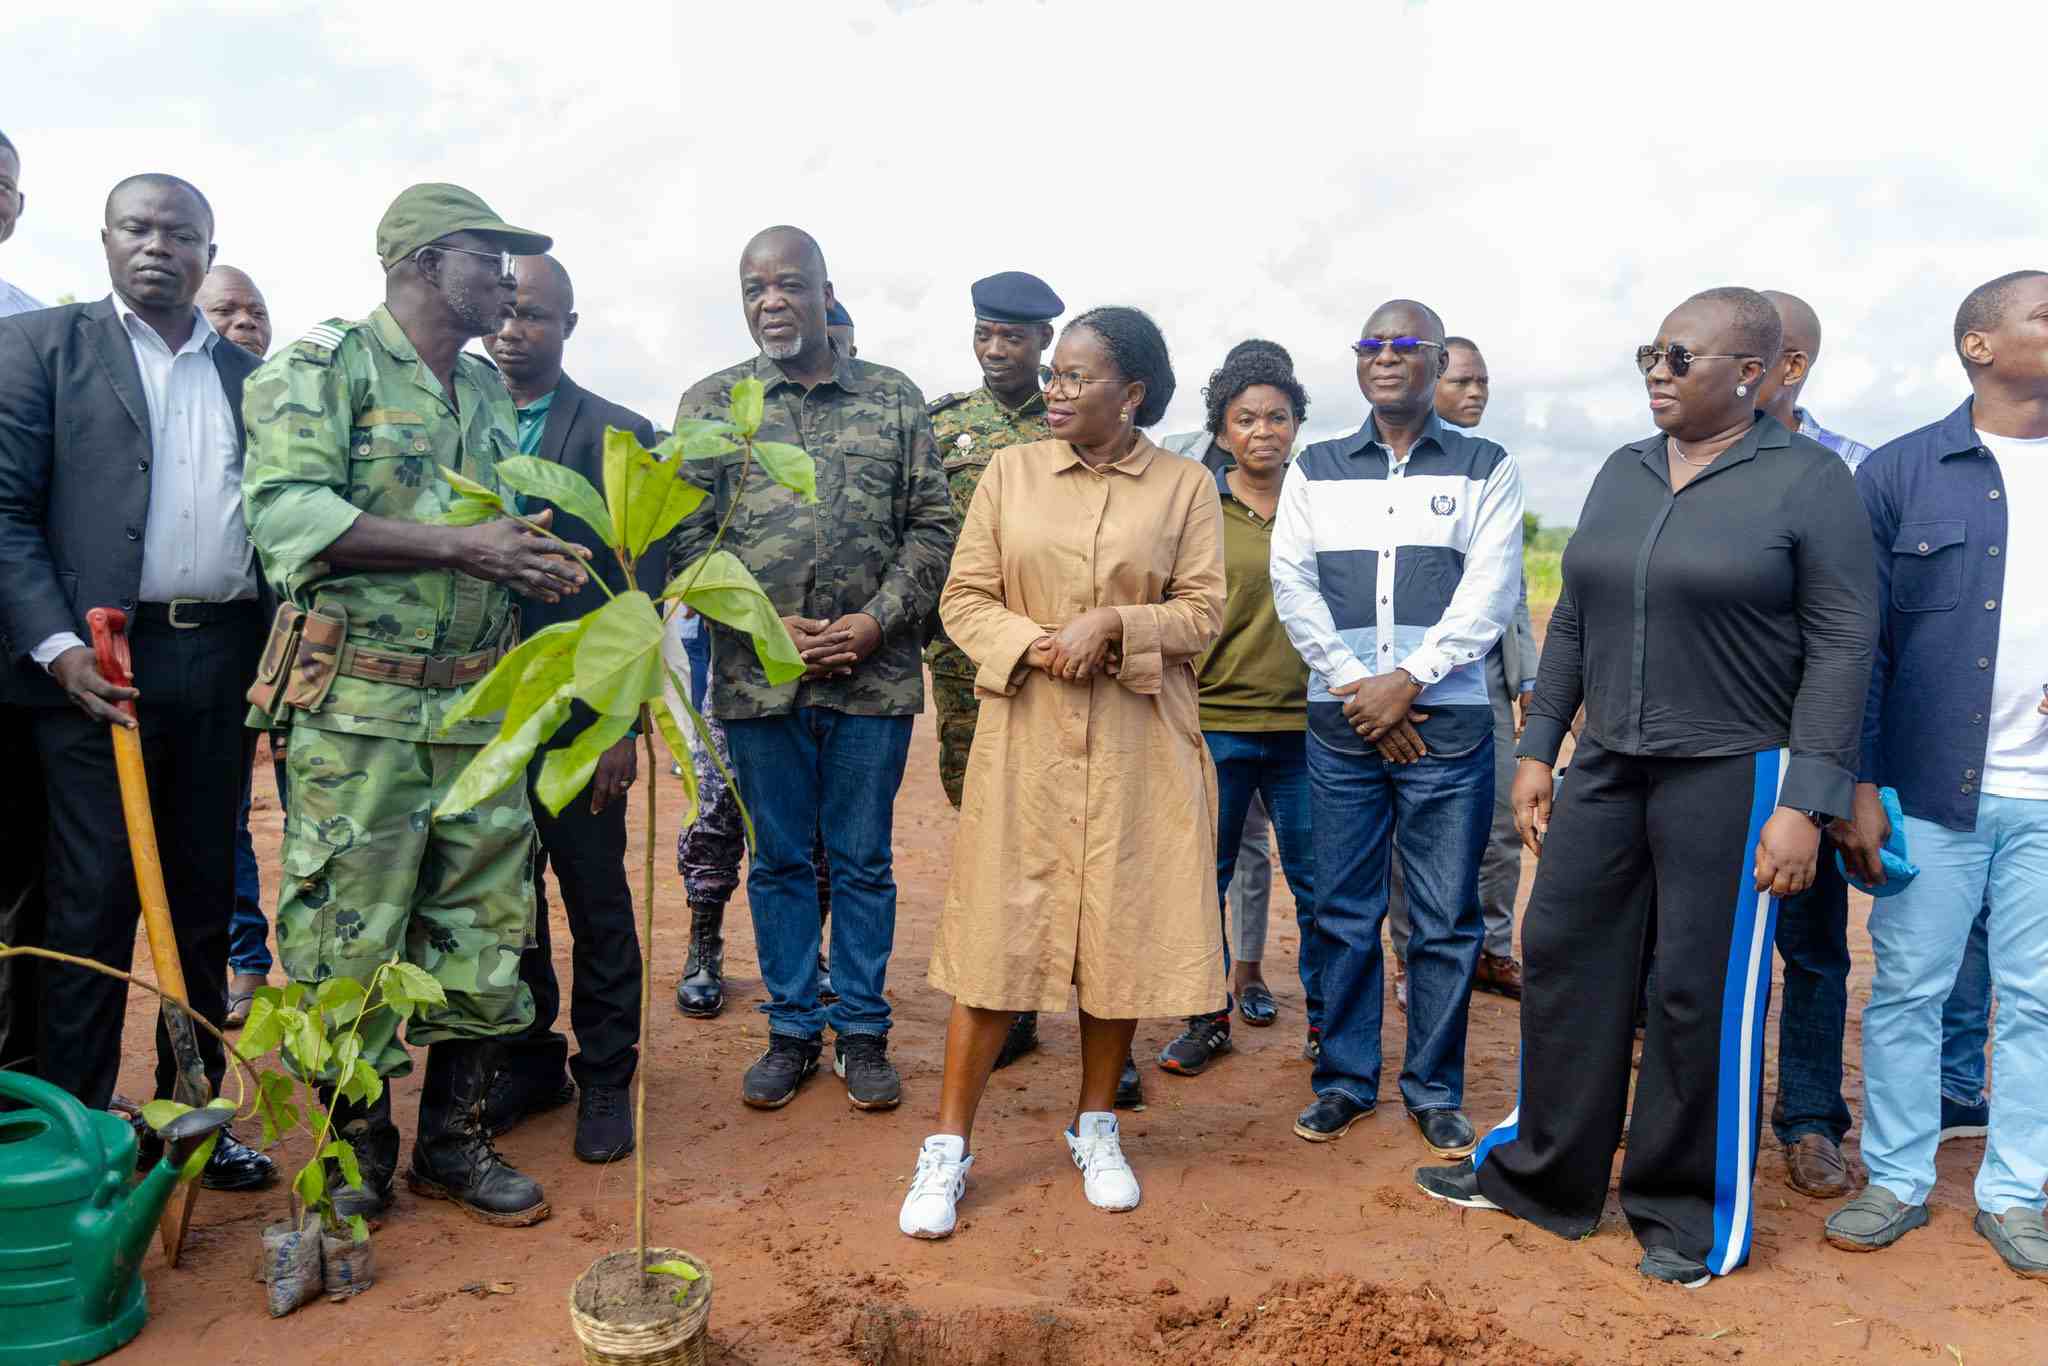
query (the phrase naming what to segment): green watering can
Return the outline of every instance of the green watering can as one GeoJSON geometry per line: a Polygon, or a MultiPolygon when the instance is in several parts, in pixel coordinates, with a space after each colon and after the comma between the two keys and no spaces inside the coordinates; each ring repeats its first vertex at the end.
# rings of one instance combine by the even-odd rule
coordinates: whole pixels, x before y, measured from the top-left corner
{"type": "Polygon", "coordinates": [[[148,1314],[139,1266],[184,1160],[198,1145],[233,1118],[226,1108],[191,1110],[162,1128],[167,1155],[131,1189],[138,1142],[129,1124],[111,1112],[89,1110],[57,1086],[23,1074],[0,1071],[0,1096],[27,1107],[0,1111],[0,1325],[0,1366],[50,1366],[91,1361],[115,1350],[138,1335],[148,1314]]]}

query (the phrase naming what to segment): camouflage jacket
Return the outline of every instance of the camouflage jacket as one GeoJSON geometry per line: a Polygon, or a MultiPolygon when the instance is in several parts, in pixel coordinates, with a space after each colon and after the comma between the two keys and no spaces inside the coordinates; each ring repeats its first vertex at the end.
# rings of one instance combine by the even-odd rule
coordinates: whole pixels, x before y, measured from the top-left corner
{"type": "MultiPolygon", "coordinates": [[[[460,657],[510,640],[518,614],[510,590],[451,570],[383,571],[332,570],[316,557],[363,514],[425,522],[448,508],[456,495],[435,469],[443,464],[510,496],[497,482],[496,462],[517,453],[515,410],[499,376],[480,358],[465,354],[455,364],[453,406],[392,315],[381,305],[363,321],[330,320],[269,360],[245,382],[244,409],[248,438],[243,487],[246,522],[267,576],[280,595],[302,608],[342,609],[348,617],[348,644],[394,653],[460,657]]],[[[439,722],[462,689],[427,689],[339,676],[317,711],[293,710],[277,719],[297,726],[418,741],[487,742],[496,731],[496,719],[466,720],[444,737],[439,722]]]]}
{"type": "Polygon", "coordinates": [[[726,419],[732,384],[752,375],[767,389],[759,439],[799,445],[817,462],[817,502],[810,506],[754,468],[740,490],[740,455],[687,464],[686,474],[713,495],[675,531],[669,547],[671,576],[708,550],[727,509],[734,512],[723,544],[755,574],[779,615],[828,619],[863,611],[880,623],[883,642],[845,678],[804,679],[776,688],[768,684],[747,638],[713,622],[709,712],[722,720],[753,719],[813,706],[866,715],[914,715],[923,709],[922,632],[947,574],[958,525],[920,390],[897,370],[841,356],[833,376],[807,392],[763,354],[703,379],[682,396],[676,418],[726,419]]]}
{"type": "MultiPolygon", "coordinates": [[[[1035,395],[1017,410],[1006,408],[985,385],[967,393],[950,394],[933,401],[928,410],[945,469],[956,516],[963,523],[975,491],[994,453],[1005,447],[1051,438],[1042,395],[1035,395]]],[[[933,620],[933,638],[924,655],[934,672],[971,679],[976,667],[933,620]]]]}

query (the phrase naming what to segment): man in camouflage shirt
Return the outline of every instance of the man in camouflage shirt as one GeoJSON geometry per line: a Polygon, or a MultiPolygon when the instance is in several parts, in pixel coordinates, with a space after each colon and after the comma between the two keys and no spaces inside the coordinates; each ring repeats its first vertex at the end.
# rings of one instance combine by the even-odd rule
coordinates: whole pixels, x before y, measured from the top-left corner
{"type": "MultiPolygon", "coordinates": [[[[284,971],[307,986],[342,976],[364,983],[394,954],[434,975],[447,995],[408,1024],[408,1041],[429,1050],[408,1184],[489,1224],[532,1224],[549,1213],[540,1187],[499,1159],[479,1121],[499,1037],[522,1030],[532,1019],[531,995],[518,976],[520,952],[531,932],[533,825],[523,782],[452,820],[432,815],[457,775],[496,730],[495,720],[467,719],[443,734],[442,720],[466,684],[486,673],[517,632],[511,589],[552,601],[581,587],[586,574],[554,544],[505,519],[462,528],[434,524],[455,498],[440,465],[500,491],[496,463],[518,452],[513,405],[496,372],[461,346],[495,330],[514,298],[510,255],[545,252],[549,237],[507,225],[478,198],[454,185],[416,185],[401,193],[379,223],[376,246],[386,272],[386,301],[365,320],[321,323],[249,378],[243,403],[250,438],[243,482],[247,524],[268,578],[291,606],[307,614],[293,648],[274,630],[254,696],[279,683],[266,719],[291,727],[282,884],[275,923],[284,971]]],[[[399,1147],[386,1088],[368,1106],[336,1098],[334,1074],[317,1079],[360,1163],[365,1187],[336,1201],[342,1213],[374,1213],[387,1204],[399,1147]]],[[[411,1070],[390,1012],[376,1012],[362,1023],[362,1059],[387,1079],[411,1070]]]]}
{"type": "Polygon", "coordinates": [[[914,716],[923,709],[922,636],[948,569],[957,524],[921,392],[900,372],[838,354],[825,332],[832,291],[818,244],[799,228],[773,227],[754,236],[740,259],[739,282],[746,322],[761,353],[698,382],[680,400],[677,420],[725,418],[733,384],[751,376],[767,389],[759,439],[801,446],[816,462],[817,500],[809,505],[755,468],[745,478],[739,453],[685,466],[712,497],[678,527],[669,549],[672,575],[704,553],[730,510],[724,544],[758,579],[810,669],[803,679],[771,688],[746,637],[711,621],[710,711],[725,727],[736,778],[754,821],[757,845],[747,878],[758,960],[769,995],[770,1048],[746,1073],[742,1099],[756,1108],[780,1108],[816,1068],[827,1022],[836,1034],[834,1065],[857,1109],[892,1109],[900,1099],[900,1082],[885,1053],[891,1010],[883,993],[897,910],[891,846],[894,801],[903,773],[914,716]],[[832,977],[839,996],[827,1015],[818,997],[819,902],[809,854],[821,827],[830,864],[832,977]]]}

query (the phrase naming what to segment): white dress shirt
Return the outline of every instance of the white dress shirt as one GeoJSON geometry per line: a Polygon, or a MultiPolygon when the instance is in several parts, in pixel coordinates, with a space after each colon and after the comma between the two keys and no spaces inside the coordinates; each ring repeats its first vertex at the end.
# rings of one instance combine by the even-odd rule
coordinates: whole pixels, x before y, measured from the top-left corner
{"type": "Polygon", "coordinates": [[[40,310],[46,306],[38,300],[21,290],[4,279],[0,279],[0,317],[10,316],[21,313],[40,310]]]}
{"type": "MultiPolygon", "coordinates": [[[[145,528],[139,600],[164,604],[180,598],[217,603],[255,598],[257,591],[252,548],[245,529],[241,491],[243,458],[233,413],[215,367],[211,348],[226,344],[195,307],[193,333],[176,352],[115,293],[111,300],[127,333],[140,375],[150,419],[150,498],[145,528]]],[[[45,669],[63,651],[84,644],[73,632],[61,632],[37,645],[30,654],[45,669]]]]}

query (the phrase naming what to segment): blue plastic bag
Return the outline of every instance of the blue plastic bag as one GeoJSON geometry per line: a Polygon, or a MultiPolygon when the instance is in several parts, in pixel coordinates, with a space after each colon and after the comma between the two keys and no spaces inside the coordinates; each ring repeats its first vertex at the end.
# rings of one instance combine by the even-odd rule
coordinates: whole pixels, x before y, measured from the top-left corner
{"type": "Polygon", "coordinates": [[[1879,789],[1879,796],[1888,820],[1890,832],[1880,851],[1880,857],[1887,881],[1881,886],[1867,885],[1850,872],[1839,850],[1833,854],[1838,867],[1849,884],[1875,897],[1886,897],[1902,891],[1921,871],[1909,858],[1903,825],[1903,814],[1896,790],[1887,786],[1879,789]]]}

